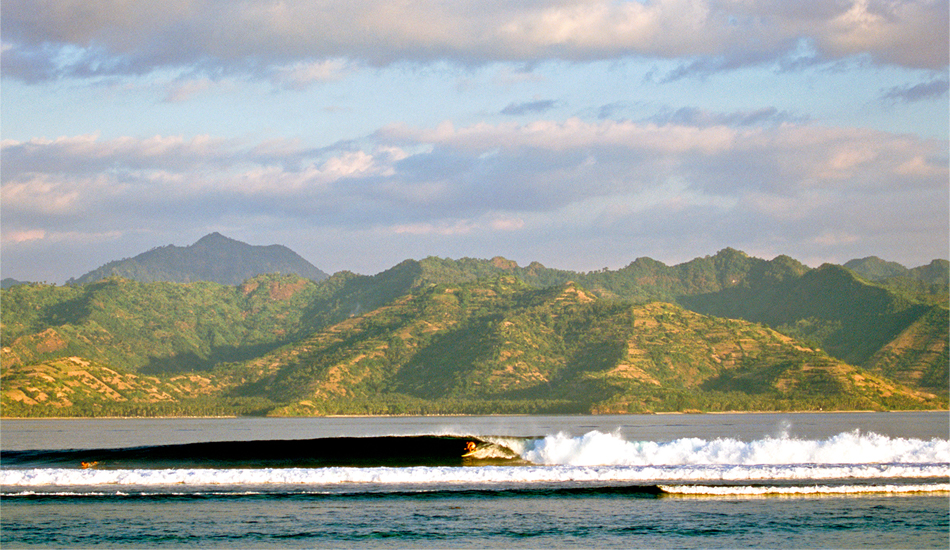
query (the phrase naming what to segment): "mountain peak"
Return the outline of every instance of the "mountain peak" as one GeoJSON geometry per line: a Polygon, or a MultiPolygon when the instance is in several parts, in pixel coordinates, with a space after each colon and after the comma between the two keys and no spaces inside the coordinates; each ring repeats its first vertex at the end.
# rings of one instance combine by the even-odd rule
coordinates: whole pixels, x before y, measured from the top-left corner
{"type": "Polygon", "coordinates": [[[888,278],[906,275],[908,269],[904,266],[895,262],[886,261],[876,256],[871,256],[863,258],[851,260],[845,263],[844,266],[865,278],[874,281],[880,280],[888,278]]]}
{"type": "Polygon", "coordinates": [[[327,278],[325,273],[285,246],[254,246],[225,236],[215,231],[203,237],[192,245],[183,247],[171,245],[150,250],[129,259],[112,262],[69,282],[81,285],[114,275],[142,282],[152,282],[161,281],[186,283],[198,281],[209,281],[227,285],[236,285],[254,276],[273,273],[294,274],[317,281],[327,278]]]}
{"type": "Polygon", "coordinates": [[[202,242],[206,242],[218,240],[225,240],[229,241],[234,240],[225,236],[218,232],[212,232],[199,239],[195,244],[202,242]]]}

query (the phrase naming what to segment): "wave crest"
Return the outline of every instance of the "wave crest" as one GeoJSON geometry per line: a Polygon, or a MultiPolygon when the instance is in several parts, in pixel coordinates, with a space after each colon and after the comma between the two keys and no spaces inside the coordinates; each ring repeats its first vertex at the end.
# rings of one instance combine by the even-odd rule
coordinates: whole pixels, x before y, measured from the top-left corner
{"type": "Polygon", "coordinates": [[[582,466],[605,465],[651,466],[804,464],[943,463],[950,462],[950,441],[935,438],[930,440],[896,438],[856,431],[842,433],[824,440],[809,440],[793,438],[786,435],[746,442],[730,438],[707,440],[699,438],[683,438],[668,442],[628,441],[618,434],[592,431],[579,437],[561,433],[545,437],[529,444],[522,454],[524,459],[537,464],[582,466]]]}

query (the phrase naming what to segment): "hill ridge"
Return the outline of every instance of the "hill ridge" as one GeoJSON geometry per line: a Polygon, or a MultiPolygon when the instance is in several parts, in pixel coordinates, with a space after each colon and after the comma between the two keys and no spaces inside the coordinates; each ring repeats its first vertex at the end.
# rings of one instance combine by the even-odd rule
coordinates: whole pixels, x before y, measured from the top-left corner
{"type": "MultiPolygon", "coordinates": [[[[406,260],[373,276],[341,271],[319,282],[288,274],[257,275],[240,284],[141,282],[116,277],[67,286],[24,284],[0,291],[4,315],[0,326],[3,415],[68,414],[248,414],[586,412],[644,412],[666,410],[752,410],[838,408],[945,408],[949,392],[948,307],[910,288],[869,281],[844,266],[828,264],[812,269],[785,255],[766,260],[730,249],[672,266],[643,257],[620,269],[581,273],[547,268],[536,262],[524,267],[504,258],[406,260]]],[[[202,246],[229,241],[221,234],[210,234],[202,246]]]]}

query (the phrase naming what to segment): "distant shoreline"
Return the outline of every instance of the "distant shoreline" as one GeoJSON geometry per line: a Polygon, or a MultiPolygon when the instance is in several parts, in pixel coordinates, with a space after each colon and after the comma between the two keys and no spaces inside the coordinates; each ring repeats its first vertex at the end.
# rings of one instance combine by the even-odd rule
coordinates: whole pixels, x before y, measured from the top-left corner
{"type": "Polygon", "coordinates": [[[213,416],[102,416],[90,417],[80,416],[8,417],[0,416],[0,421],[49,420],[141,420],[200,419],[302,419],[329,418],[411,418],[492,417],[496,418],[513,417],[585,416],[596,417],[619,416],[702,415],[759,414],[842,414],[861,413],[866,414],[877,413],[884,414],[926,412],[950,412],[950,409],[908,409],[883,411],[867,410],[829,410],[741,411],[677,412],[627,413],[592,414],[444,414],[422,415],[413,414],[395,415],[330,415],[308,416],[241,416],[235,415],[213,416]]]}

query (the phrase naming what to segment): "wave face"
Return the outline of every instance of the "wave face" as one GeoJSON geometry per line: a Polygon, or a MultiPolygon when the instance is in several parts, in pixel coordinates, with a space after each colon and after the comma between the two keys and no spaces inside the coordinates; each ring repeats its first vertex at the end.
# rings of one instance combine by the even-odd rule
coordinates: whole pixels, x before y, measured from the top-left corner
{"type": "Polygon", "coordinates": [[[318,439],[212,442],[111,449],[36,451],[16,451],[0,453],[0,459],[5,466],[54,466],[77,467],[94,464],[100,469],[135,468],[265,468],[349,466],[360,467],[389,466],[441,466],[462,465],[468,441],[485,448],[489,443],[474,437],[429,435],[423,436],[359,437],[322,438],[318,439]]]}
{"type": "Polygon", "coordinates": [[[929,493],[950,491],[950,440],[895,438],[853,430],[820,441],[772,436],[749,442],[726,438],[713,439],[685,438],[664,442],[626,440],[618,434],[592,431],[580,436],[558,434],[537,438],[434,435],[210,443],[93,450],[3,452],[0,485],[4,496],[133,494],[271,493],[312,494],[466,491],[533,490],[626,490],[646,494],[713,495],[807,495],[881,493],[929,493]]]}

